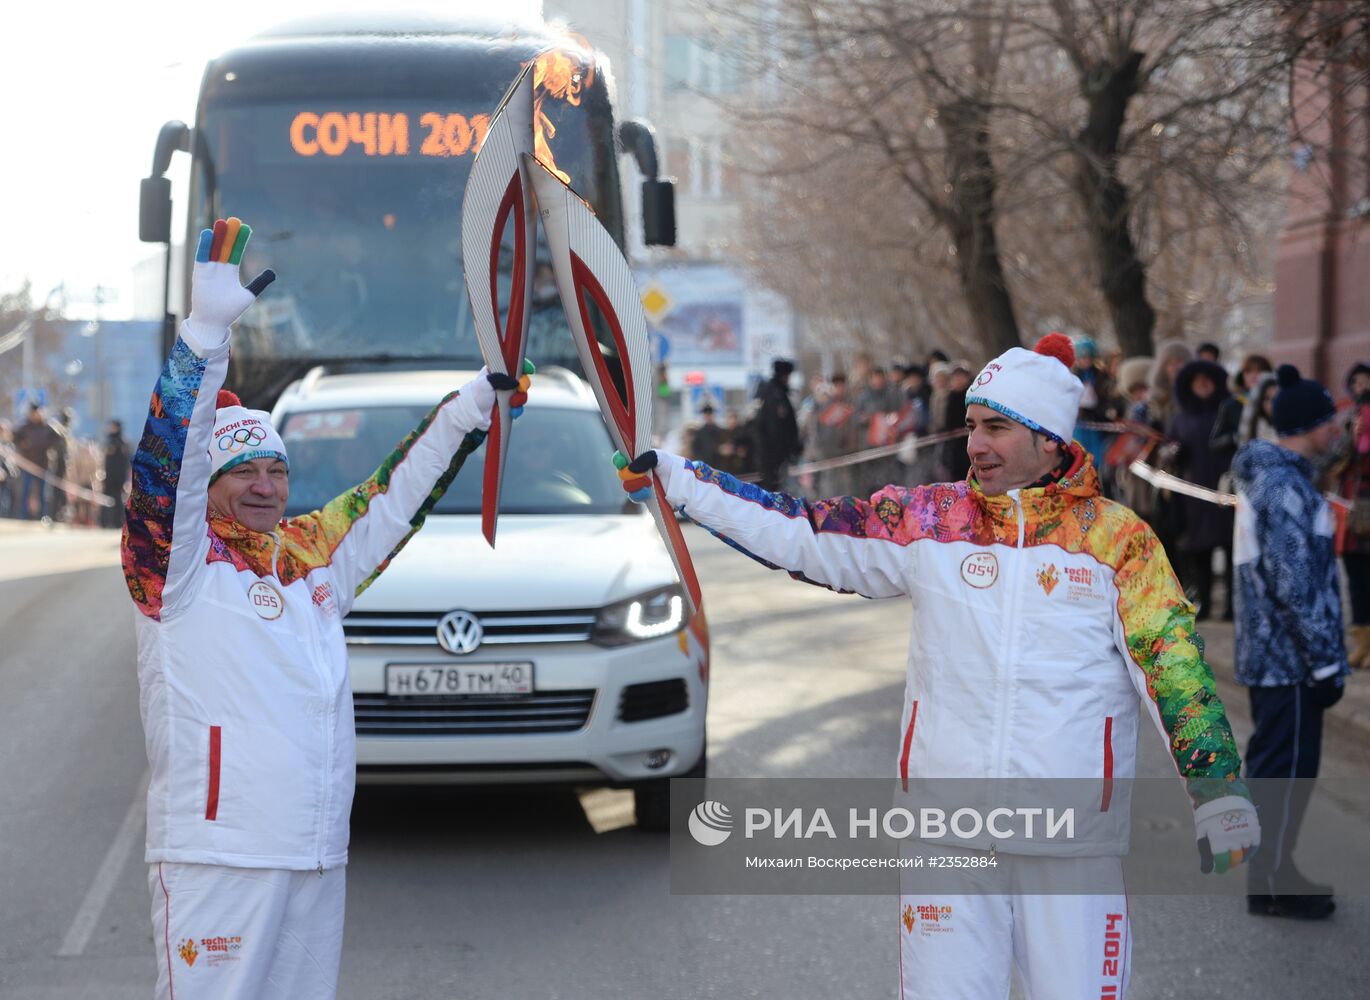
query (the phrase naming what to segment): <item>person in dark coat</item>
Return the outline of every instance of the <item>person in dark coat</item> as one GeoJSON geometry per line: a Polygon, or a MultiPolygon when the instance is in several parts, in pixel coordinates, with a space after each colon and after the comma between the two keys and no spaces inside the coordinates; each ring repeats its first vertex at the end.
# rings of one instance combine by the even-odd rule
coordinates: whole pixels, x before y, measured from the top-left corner
{"type": "MultiPolygon", "coordinates": [[[[1180,478],[1215,491],[1231,462],[1231,454],[1212,446],[1212,434],[1221,406],[1229,394],[1226,371],[1216,362],[1199,359],[1187,363],[1177,375],[1175,386],[1175,407],[1166,435],[1177,445],[1174,460],[1180,478]]],[[[1221,548],[1225,554],[1225,601],[1224,620],[1232,620],[1231,547],[1234,523],[1232,509],[1201,499],[1186,496],[1181,498],[1184,515],[1184,526],[1177,543],[1177,562],[1181,567],[1181,579],[1192,592],[1198,608],[1196,619],[1201,620],[1211,617],[1214,550],[1221,548]]]]}
{"type": "Polygon", "coordinates": [[[716,422],[714,406],[706,403],[700,410],[702,422],[694,432],[691,443],[691,458],[715,468],[719,466],[720,447],[723,443],[725,434],[724,429],[716,422]]]}
{"type": "Polygon", "coordinates": [[[1243,415],[1251,394],[1262,377],[1273,371],[1270,361],[1264,355],[1251,354],[1244,359],[1241,369],[1232,378],[1233,393],[1220,406],[1211,441],[1215,451],[1228,457],[1229,461],[1243,442],[1241,436],[1243,415]]]}
{"type": "MultiPolygon", "coordinates": [[[[948,431],[965,427],[966,411],[966,399],[972,376],[967,363],[958,361],[954,366],[950,375],[949,390],[945,400],[942,427],[948,431]]],[[[956,438],[943,444],[943,461],[947,470],[948,482],[960,482],[968,477],[971,463],[968,457],[966,439],[956,438]]]]}
{"type": "Polygon", "coordinates": [[[100,519],[101,526],[107,528],[120,528],[123,522],[124,489],[130,473],[130,456],[127,443],[124,439],[122,421],[111,420],[108,426],[104,449],[104,471],[103,494],[114,502],[101,508],[100,519]]]}
{"type": "Polygon", "coordinates": [[[773,377],[759,388],[757,395],[759,404],[754,423],[754,446],[761,487],[772,492],[780,489],[786,465],[800,454],[801,446],[795,410],[788,393],[788,380],[794,369],[793,362],[778,358],[773,364],[773,377]]]}
{"type": "Polygon", "coordinates": [[[1343,608],[1333,540],[1335,519],[1318,486],[1318,466],[1338,450],[1342,431],[1331,396],[1321,384],[1302,378],[1294,366],[1281,365],[1270,419],[1278,440],[1251,439],[1240,448],[1232,466],[1241,501],[1237,515],[1236,552],[1239,615],[1235,632],[1235,681],[1248,688],[1253,726],[1245,757],[1245,771],[1267,838],[1248,869],[1248,911],[1258,915],[1312,919],[1327,918],[1336,908],[1331,886],[1314,882],[1301,873],[1292,858],[1319,771],[1324,715],[1343,695],[1349,670],[1343,635],[1343,608]]]}
{"type": "Polygon", "coordinates": [[[752,421],[742,422],[735,411],[728,411],[725,420],[723,439],[719,447],[718,468],[736,476],[750,476],[754,471],[754,451],[752,441],[752,421]]]}
{"type": "Polygon", "coordinates": [[[26,420],[13,432],[14,446],[20,458],[29,464],[30,468],[21,467],[21,481],[19,517],[29,519],[46,518],[49,514],[47,484],[45,478],[50,468],[52,450],[57,446],[60,438],[44,417],[42,407],[35,403],[30,403],[26,420]],[[33,506],[30,500],[31,494],[37,499],[37,514],[33,513],[33,506]]]}

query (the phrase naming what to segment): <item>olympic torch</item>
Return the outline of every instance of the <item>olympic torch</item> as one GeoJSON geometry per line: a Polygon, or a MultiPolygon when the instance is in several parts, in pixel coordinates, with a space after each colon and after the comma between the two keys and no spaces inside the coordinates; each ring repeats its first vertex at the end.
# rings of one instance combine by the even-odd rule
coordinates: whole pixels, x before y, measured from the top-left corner
{"type": "MultiPolygon", "coordinates": [[[[535,210],[524,158],[533,152],[533,67],[531,63],[512,85],[493,114],[485,139],[473,161],[464,197],[461,230],[464,276],[482,356],[489,371],[523,377],[535,256],[535,210]],[[508,305],[501,321],[498,291],[502,257],[502,239],[507,229],[512,231],[513,253],[509,265],[508,305]]],[[[493,548],[512,418],[509,391],[500,391],[493,411],[486,447],[482,494],[482,532],[493,548]]]]}
{"type": "MultiPolygon", "coordinates": [[[[547,242],[557,286],[578,355],[618,449],[631,458],[652,447],[653,376],[646,325],[639,292],[624,255],[588,205],[535,157],[525,154],[524,161],[547,242]],[[620,391],[604,358],[591,316],[591,304],[600,313],[622,368],[624,390],[620,391]]],[[[667,502],[660,480],[652,471],[652,493],[646,502],[663,536],[685,590],[691,617],[698,616],[702,603],[699,585],[680,527],[667,502]]]]}

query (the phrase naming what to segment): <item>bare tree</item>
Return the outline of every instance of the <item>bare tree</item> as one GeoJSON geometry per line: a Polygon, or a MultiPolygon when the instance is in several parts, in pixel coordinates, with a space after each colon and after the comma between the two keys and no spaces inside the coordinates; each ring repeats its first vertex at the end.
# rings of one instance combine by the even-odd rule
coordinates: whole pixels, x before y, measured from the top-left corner
{"type": "Polygon", "coordinates": [[[67,386],[55,377],[51,356],[61,348],[61,332],[56,325],[57,315],[46,306],[34,306],[31,286],[27,282],[12,292],[0,294],[0,413],[13,414],[19,389],[44,390],[53,403],[66,402],[69,394],[67,386]],[[35,385],[22,386],[23,373],[20,359],[24,338],[31,338],[30,349],[33,353],[35,385]]]}
{"type": "MultiPolygon", "coordinates": [[[[863,157],[875,161],[912,196],[886,204],[866,204],[867,197],[890,198],[888,185],[850,186],[836,211],[889,226],[888,213],[912,211],[909,229],[943,233],[970,329],[984,353],[1018,342],[1019,311],[1036,325],[1048,316],[1108,327],[1127,354],[1149,353],[1158,321],[1154,268],[1162,268],[1168,331],[1203,313],[1195,297],[1263,282],[1252,269],[1269,256],[1247,250],[1270,237],[1281,203],[1286,110],[1280,101],[1290,59],[1274,13],[1252,8],[1260,0],[963,0],[808,2],[766,34],[773,100],[741,116],[742,127],[772,151],[785,149],[791,136],[806,135],[823,155],[761,158],[762,182],[792,189],[798,172],[842,162],[848,171],[863,157]]],[[[751,225],[755,253],[768,253],[768,227],[751,225]]],[[[782,229],[798,253],[802,220],[782,229]]],[[[824,215],[813,220],[819,235],[838,228],[824,215]]],[[[946,272],[941,268],[903,287],[923,286],[946,272]]],[[[727,16],[746,17],[754,8],[744,5],[727,16]]],[[[841,253],[867,256],[849,244],[841,253]]]]}
{"type": "MultiPolygon", "coordinates": [[[[998,351],[1021,342],[995,230],[999,197],[990,114],[1003,33],[985,18],[964,46],[959,38],[965,26],[929,22],[914,34],[899,30],[904,5],[895,0],[859,0],[855,5],[826,0],[807,0],[784,6],[767,25],[765,50],[751,53],[756,71],[767,75],[780,99],[738,111],[741,133],[752,136],[760,174],[786,192],[774,198],[757,198],[772,209],[794,202],[800,169],[831,177],[835,169],[872,185],[864,190],[842,184],[843,199],[850,217],[874,222],[899,245],[926,244],[935,231],[961,290],[961,323],[969,322],[978,348],[998,351]],[[852,202],[878,192],[883,204],[868,216],[852,202]],[[944,63],[944,52],[953,51],[959,61],[963,48],[970,60],[944,63]],[[822,151],[809,156],[795,149],[796,144],[822,151]]],[[[804,213],[829,232],[835,217],[818,222],[807,199],[786,226],[751,227],[756,257],[785,252],[786,245],[809,245],[820,267],[823,252],[804,236],[804,213]]],[[[873,234],[864,223],[839,252],[844,261],[868,259],[873,234]]],[[[805,296],[789,284],[815,280],[813,266],[780,283],[781,290],[805,296]]],[[[719,11],[724,20],[755,16],[752,7],[719,11]]],[[[900,267],[908,268],[916,254],[896,251],[900,267]]],[[[991,0],[973,0],[972,6],[988,8],[991,0]]],[[[889,283],[873,294],[885,297],[889,283]]]]}

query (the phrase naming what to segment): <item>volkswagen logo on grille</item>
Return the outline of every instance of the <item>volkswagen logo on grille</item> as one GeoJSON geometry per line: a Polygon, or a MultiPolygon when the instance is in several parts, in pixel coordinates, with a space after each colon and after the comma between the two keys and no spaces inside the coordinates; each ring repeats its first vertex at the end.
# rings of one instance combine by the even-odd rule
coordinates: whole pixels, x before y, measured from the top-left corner
{"type": "Polygon", "coordinates": [[[478,619],[471,613],[464,611],[453,611],[444,616],[439,622],[437,628],[437,637],[440,645],[449,652],[458,655],[469,654],[478,648],[483,638],[483,629],[478,619]]]}

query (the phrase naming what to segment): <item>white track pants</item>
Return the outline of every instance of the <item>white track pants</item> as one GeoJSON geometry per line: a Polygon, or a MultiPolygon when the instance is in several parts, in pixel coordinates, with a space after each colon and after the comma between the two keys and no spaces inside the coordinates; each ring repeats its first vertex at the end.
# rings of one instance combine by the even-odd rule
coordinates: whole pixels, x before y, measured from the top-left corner
{"type": "Polygon", "coordinates": [[[1119,890],[1093,895],[1014,894],[984,895],[909,894],[899,897],[900,1000],[1008,1000],[1014,967],[1029,1000],[1123,1000],[1130,972],[1131,940],[1126,896],[1123,890],[1121,858],[1018,859],[1014,862],[1021,870],[1044,866],[1039,875],[1050,885],[1054,866],[1075,865],[1098,869],[1088,872],[1090,883],[1119,890]]]}
{"type": "Polygon", "coordinates": [[[336,993],[344,924],[345,867],[319,872],[237,868],[195,864],[154,863],[149,866],[153,935],[158,967],[155,997],[159,1000],[332,1000],[336,993]]]}

